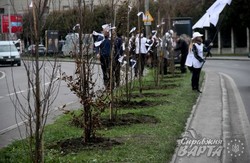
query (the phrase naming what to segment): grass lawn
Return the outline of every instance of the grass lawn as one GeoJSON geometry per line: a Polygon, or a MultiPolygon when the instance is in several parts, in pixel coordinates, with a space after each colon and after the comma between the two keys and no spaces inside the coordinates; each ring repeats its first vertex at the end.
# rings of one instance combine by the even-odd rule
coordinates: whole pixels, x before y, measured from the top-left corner
{"type": "MultiPolygon", "coordinates": [[[[83,129],[70,125],[71,114],[66,114],[59,117],[54,124],[46,126],[44,137],[45,162],[57,163],[94,162],[119,162],[164,163],[170,161],[182,132],[184,132],[185,124],[187,120],[199,94],[191,90],[190,81],[191,73],[183,74],[178,73],[174,76],[169,75],[164,77],[159,87],[156,87],[152,76],[149,72],[149,75],[143,79],[143,87],[142,96],[138,96],[138,87],[135,83],[131,101],[138,102],[138,103],[143,101],[153,105],[138,106],[140,105],[128,107],[129,106],[119,107],[118,111],[118,115],[121,116],[128,114],[136,115],[138,117],[146,115],[152,117],[157,121],[150,123],[136,123],[128,125],[120,125],[109,127],[105,127],[97,131],[98,136],[105,138],[108,138],[118,143],[104,146],[96,145],[85,148],[77,147],[74,148],[70,147],[66,151],[58,146],[58,142],[67,140],[68,139],[79,139],[82,135],[83,129]]],[[[0,150],[0,162],[31,162],[27,159],[28,155],[25,145],[26,143],[24,139],[23,141],[17,141],[7,147],[0,150]]],[[[108,112],[108,108],[106,113],[104,113],[104,117],[108,112]]],[[[202,78],[205,77],[203,73],[202,78]]]]}

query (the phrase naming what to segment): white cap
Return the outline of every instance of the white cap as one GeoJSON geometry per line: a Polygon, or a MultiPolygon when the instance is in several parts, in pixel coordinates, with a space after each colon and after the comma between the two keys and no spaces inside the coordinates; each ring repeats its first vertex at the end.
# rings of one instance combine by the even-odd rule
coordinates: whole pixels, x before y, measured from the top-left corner
{"type": "Polygon", "coordinates": [[[198,32],[194,32],[192,38],[192,40],[196,38],[197,37],[202,37],[203,35],[198,32]]]}

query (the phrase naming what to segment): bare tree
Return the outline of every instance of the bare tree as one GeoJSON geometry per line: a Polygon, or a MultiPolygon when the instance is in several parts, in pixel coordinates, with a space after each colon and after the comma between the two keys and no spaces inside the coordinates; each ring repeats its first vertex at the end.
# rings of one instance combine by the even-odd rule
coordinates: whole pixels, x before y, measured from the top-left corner
{"type": "MultiPolygon", "coordinates": [[[[17,83],[13,80],[14,76],[12,76],[12,82],[15,94],[14,98],[11,99],[14,105],[16,111],[22,120],[25,124],[26,130],[26,136],[28,136],[28,145],[30,160],[33,162],[44,162],[43,136],[44,132],[44,128],[46,124],[48,115],[52,108],[52,105],[56,98],[58,94],[60,85],[60,80],[58,80],[60,75],[60,66],[57,59],[51,62],[43,60],[44,61],[39,61],[38,45],[40,41],[41,34],[44,23],[42,20],[45,13],[48,2],[48,0],[37,0],[32,2],[30,6],[32,11],[32,15],[30,21],[30,32],[34,42],[36,46],[34,56],[27,56],[28,60],[24,61],[23,62],[26,71],[27,87],[27,91],[23,93],[18,93],[21,91],[17,83]]],[[[14,75],[14,70],[11,74],[14,75]]]]}
{"type": "Polygon", "coordinates": [[[79,26],[78,27],[79,41],[77,47],[79,44],[79,50],[74,51],[76,69],[73,75],[63,74],[63,78],[68,84],[68,86],[72,92],[74,92],[78,98],[79,98],[83,108],[82,110],[83,124],[84,128],[83,135],[83,142],[91,142],[96,137],[95,132],[100,123],[99,120],[101,112],[105,110],[103,109],[107,106],[106,101],[108,101],[106,98],[104,89],[96,90],[95,89],[96,84],[98,79],[93,79],[94,71],[96,64],[94,64],[94,57],[90,55],[90,51],[89,51],[91,44],[87,44],[84,40],[88,40],[92,39],[92,35],[84,34],[83,29],[87,26],[86,23],[88,18],[86,12],[86,8],[85,1],[78,0],[77,11],[79,16],[78,17],[79,26]]]}

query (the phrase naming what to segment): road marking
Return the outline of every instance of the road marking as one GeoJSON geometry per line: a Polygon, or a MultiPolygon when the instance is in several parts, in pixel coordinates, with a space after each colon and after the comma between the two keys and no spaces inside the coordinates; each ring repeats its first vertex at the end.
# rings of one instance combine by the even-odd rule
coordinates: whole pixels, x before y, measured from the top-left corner
{"type": "Polygon", "coordinates": [[[2,71],[0,71],[0,73],[4,74],[0,77],[0,80],[4,78],[5,78],[5,73],[2,71]]]}
{"type": "MultiPolygon", "coordinates": [[[[11,93],[4,96],[0,96],[0,100],[1,99],[5,97],[14,96],[12,95],[23,93],[29,90],[31,90],[35,88],[36,87],[31,87],[33,88],[21,90],[16,92],[11,93]]],[[[57,80],[59,80],[57,79],[61,77],[59,76],[57,76],[52,82],[53,83],[54,82],[57,80]]],[[[51,83],[51,82],[47,82],[48,83],[44,83],[45,86],[51,83]]]]}
{"type": "Polygon", "coordinates": [[[16,128],[19,126],[21,126],[26,122],[29,120],[24,120],[26,121],[23,121],[8,127],[2,130],[0,130],[0,135],[1,135],[16,128]]]}
{"type": "MultiPolygon", "coordinates": [[[[28,122],[27,118],[26,120],[20,122],[16,124],[10,126],[4,129],[0,130],[0,135],[5,134],[5,133],[17,128],[18,127],[23,125],[27,122],[28,122]]],[[[59,110],[59,111],[65,107],[66,106],[76,103],[78,101],[72,101],[68,103],[67,103],[64,105],[58,107],[54,107],[56,108],[50,110],[48,114],[52,112],[52,111],[56,111],[59,110]]],[[[32,118],[32,122],[34,119],[35,118],[32,118]]]]}

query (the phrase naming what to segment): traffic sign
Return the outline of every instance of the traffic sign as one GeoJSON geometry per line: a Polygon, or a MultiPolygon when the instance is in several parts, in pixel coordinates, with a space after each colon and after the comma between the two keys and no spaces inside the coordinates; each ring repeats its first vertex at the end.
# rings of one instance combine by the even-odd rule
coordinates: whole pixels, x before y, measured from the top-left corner
{"type": "Polygon", "coordinates": [[[146,11],[145,15],[143,17],[143,21],[146,22],[152,22],[154,20],[150,13],[148,12],[150,11],[146,11]]]}

